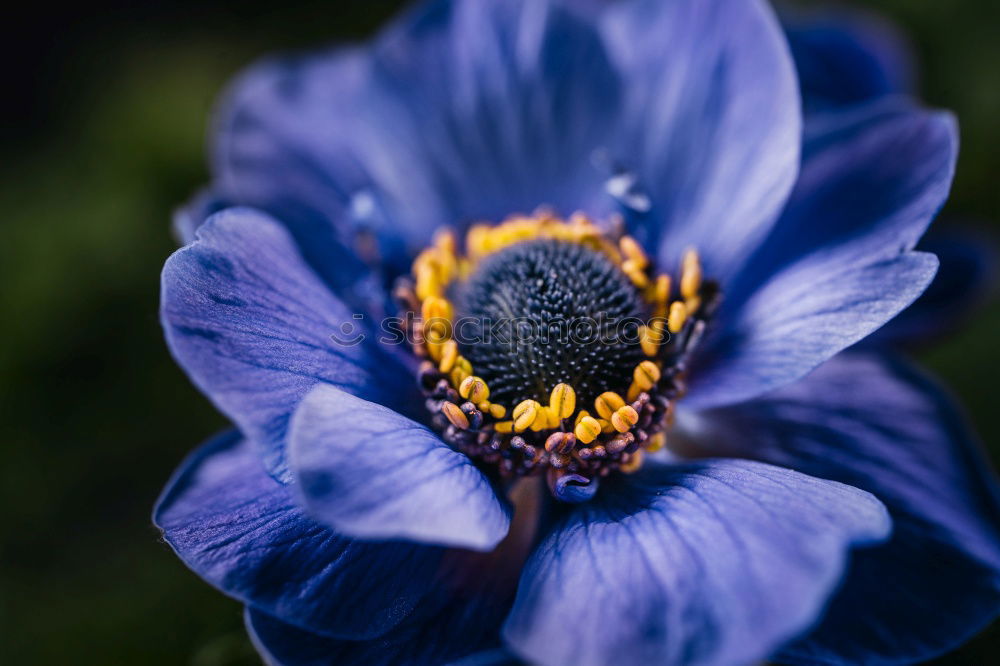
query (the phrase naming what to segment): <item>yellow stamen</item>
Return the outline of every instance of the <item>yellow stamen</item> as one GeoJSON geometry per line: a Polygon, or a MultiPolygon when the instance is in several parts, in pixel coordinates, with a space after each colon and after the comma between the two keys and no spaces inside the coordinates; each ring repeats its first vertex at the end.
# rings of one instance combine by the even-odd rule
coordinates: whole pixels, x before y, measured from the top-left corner
{"type": "Polygon", "coordinates": [[[623,272],[627,275],[637,289],[643,289],[649,285],[649,278],[642,268],[635,260],[630,259],[623,262],[621,267],[623,272]]]}
{"type": "Polygon", "coordinates": [[[436,362],[440,361],[442,357],[443,349],[446,338],[437,330],[432,329],[423,331],[426,346],[428,351],[428,355],[436,362]]]}
{"type": "Polygon", "coordinates": [[[636,366],[633,375],[634,383],[640,386],[641,390],[649,390],[658,382],[661,376],[660,368],[654,363],[650,361],[643,361],[636,366]]]}
{"type": "Polygon", "coordinates": [[[666,442],[666,437],[664,433],[660,432],[650,437],[645,446],[646,450],[653,453],[662,449],[666,442]]]}
{"type": "Polygon", "coordinates": [[[601,432],[601,427],[597,420],[589,416],[584,416],[577,424],[574,429],[574,433],[579,441],[585,444],[592,442],[601,432]]]}
{"type": "Polygon", "coordinates": [[[623,255],[630,260],[634,261],[639,268],[644,269],[649,263],[648,258],[637,241],[632,237],[628,235],[623,235],[619,241],[619,247],[623,255]]]}
{"type": "Polygon", "coordinates": [[[642,465],[643,461],[643,453],[641,449],[630,454],[629,460],[618,468],[624,473],[629,474],[636,472],[642,465]]]}
{"type": "Polygon", "coordinates": [[[625,405],[617,410],[611,417],[610,421],[616,431],[622,433],[628,432],[638,421],[639,417],[635,409],[629,405],[625,405]]]}
{"type": "Polygon", "coordinates": [[[436,324],[444,324],[451,321],[453,314],[453,308],[451,304],[447,299],[436,296],[431,296],[423,301],[421,305],[421,310],[422,318],[425,323],[430,322],[436,324]]]}
{"type": "Polygon", "coordinates": [[[576,402],[576,396],[575,391],[569,384],[561,383],[555,386],[552,391],[550,397],[550,405],[554,408],[558,418],[567,418],[572,415],[575,410],[576,402]]]}
{"type": "Polygon", "coordinates": [[[441,293],[441,284],[436,270],[431,266],[421,266],[415,270],[416,281],[415,292],[418,298],[422,300],[441,293]]]}
{"type": "Polygon", "coordinates": [[[458,389],[461,396],[475,403],[480,403],[487,400],[490,393],[487,384],[480,377],[474,376],[469,376],[463,380],[458,389]]]}
{"type": "Polygon", "coordinates": [[[665,310],[670,296],[671,284],[670,275],[662,274],[657,277],[653,287],[652,300],[655,306],[661,307],[665,310]]]}
{"type": "Polygon", "coordinates": [[[700,289],[702,280],[702,271],[698,254],[695,250],[691,249],[686,252],[683,260],[682,273],[680,287],[681,295],[686,299],[695,297],[698,293],[700,289]]]}
{"type": "Polygon", "coordinates": [[[618,394],[614,392],[609,391],[601,394],[596,398],[594,403],[597,413],[605,420],[609,419],[616,410],[625,405],[624,399],[618,394]]]}
{"type": "Polygon", "coordinates": [[[532,431],[538,432],[542,430],[557,428],[559,424],[559,419],[554,410],[551,406],[543,406],[541,404],[534,421],[531,426],[532,431]]]}
{"type": "Polygon", "coordinates": [[[634,402],[642,391],[641,387],[633,381],[628,389],[626,398],[628,402],[634,402]]]}
{"type": "Polygon", "coordinates": [[[494,424],[494,428],[497,433],[506,434],[513,432],[514,421],[507,421],[500,421],[494,424]]]}
{"type": "Polygon", "coordinates": [[[496,419],[503,419],[506,415],[506,408],[502,405],[495,403],[489,404],[489,412],[492,417],[496,419]]]}
{"type": "Polygon", "coordinates": [[[463,381],[472,374],[472,367],[469,361],[460,355],[455,361],[455,365],[449,375],[451,382],[454,387],[460,387],[463,381]]]}
{"type": "Polygon", "coordinates": [[[433,241],[434,246],[444,252],[455,256],[457,249],[457,244],[455,235],[453,231],[449,229],[440,229],[435,234],[433,241]]]}
{"type": "Polygon", "coordinates": [[[639,331],[640,345],[645,355],[652,357],[656,356],[663,341],[663,328],[664,322],[661,320],[655,320],[648,326],[641,327],[639,331]]]}
{"type": "Polygon", "coordinates": [[[514,429],[517,432],[522,432],[530,427],[534,422],[537,416],[541,406],[537,401],[529,399],[523,401],[516,406],[513,411],[514,429]]]}
{"type": "Polygon", "coordinates": [[[681,331],[686,321],[688,315],[685,303],[682,301],[674,301],[670,307],[668,318],[668,328],[671,333],[677,333],[681,331]]]}
{"type": "Polygon", "coordinates": [[[450,373],[454,366],[459,356],[457,343],[453,340],[448,339],[441,346],[439,367],[439,371],[446,374],[450,373]]]}

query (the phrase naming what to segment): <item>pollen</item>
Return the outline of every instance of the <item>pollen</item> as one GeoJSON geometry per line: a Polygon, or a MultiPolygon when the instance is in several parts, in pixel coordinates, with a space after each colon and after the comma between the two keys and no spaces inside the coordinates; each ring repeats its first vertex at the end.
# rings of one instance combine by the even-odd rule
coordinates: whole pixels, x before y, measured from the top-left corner
{"type": "MultiPolygon", "coordinates": [[[[599,224],[580,212],[562,220],[552,211],[541,208],[531,215],[515,215],[496,225],[480,222],[469,227],[462,238],[452,230],[440,231],[414,261],[411,277],[400,280],[393,292],[402,307],[413,314],[407,325],[419,363],[418,382],[425,394],[431,422],[447,443],[471,457],[477,465],[495,468],[501,478],[545,474],[557,499],[565,474],[593,485],[612,472],[635,472],[647,457],[665,447],[665,431],[672,424],[675,403],[683,396],[687,362],[719,302],[718,286],[704,278],[700,257],[694,249],[686,251],[679,266],[658,266],[635,238],[622,232],[622,219],[599,224]]],[[[590,497],[593,493],[574,493],[574,497],[590,497]]]]}

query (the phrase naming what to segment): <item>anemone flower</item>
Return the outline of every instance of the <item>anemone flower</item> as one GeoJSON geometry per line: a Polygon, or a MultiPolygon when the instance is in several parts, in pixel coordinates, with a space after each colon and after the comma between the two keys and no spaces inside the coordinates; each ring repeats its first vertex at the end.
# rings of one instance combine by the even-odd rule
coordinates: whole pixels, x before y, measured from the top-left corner
{"type": "Polygon", "coordinates": [[[193,381],[236,426],[193,453],[166,488],[153,516],[173,550],[202,578],[245,604],[250,638],[270,664],[602,664],[905,663],[947,651],[993,618],[1000,606],[1000,515],[995,480],[956,408],[933,382],[885,347],[864,342],[917,299],[936,276],[938,260],[915,246],[948,194],[958,147],[954,120],[902,99],[881,97],[803,118],[796,69],[781,27],[768,6],[753,0],[626,0],[610,3],[434,1],[402,15],[369,43],[265,61],[242,75],[227,93],[213,128],[213,184],[176,218],[184,244],[163,271],[162,319],[171,352],[193,381]]]}

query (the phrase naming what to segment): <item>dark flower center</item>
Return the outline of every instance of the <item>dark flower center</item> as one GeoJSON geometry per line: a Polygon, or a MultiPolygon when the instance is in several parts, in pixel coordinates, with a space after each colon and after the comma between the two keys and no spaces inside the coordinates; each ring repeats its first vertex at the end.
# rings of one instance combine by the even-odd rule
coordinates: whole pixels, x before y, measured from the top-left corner
{"type": "Polygon", "coordinates": [[[714,282],[704,281],[698,252],[689,249],[674,277],[650,260],[636,240],[614,225],[601,227],[579,213],[566,221],[543,211],[531,216],[515,216],[497,225],[474,224],[466,233],[463,252],[455,235],[444,231],[414,260],[412,278],[400,281],[395,294],[414,317],[407,320],[416,355],[422,359],[418,376],[432,424],[447,443],[504,479],[544,474],[553,496],[565,502],[581,502],[593,496],[602,476],[639,469],[645,456],[663,448],[676,401],[683,396],[688,360],[720,298],[714,282]]]}
{"type": "Polygon", "coordinates": [[[645,357],[639,343],[638,331],[649,315],[633,283],[604,253],[583,245],[562,240],[544,239],[518,243],[487,257],[469,278],[454,289],[457,320],[456,337],[460,350],[488,385],[495,401],[512,406],[530,398],[545,403],[553,387],[562,382],[574,387],[580,402],[589,404],[604,391],[626,392],[634,369],[645,357]]]}

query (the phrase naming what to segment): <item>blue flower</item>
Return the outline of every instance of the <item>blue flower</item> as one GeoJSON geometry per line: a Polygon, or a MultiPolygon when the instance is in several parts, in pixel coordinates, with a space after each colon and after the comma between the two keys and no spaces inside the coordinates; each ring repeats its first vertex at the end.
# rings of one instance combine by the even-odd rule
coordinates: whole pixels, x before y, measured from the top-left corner
{"type": "Polygon", "coordinates": [[[264,658],[272,664],[500,664],[520,659],[541,664],[906,663],[953,648],[993,618],[1000,607],[1000,505],[993,475],[955,406],[932,381],[870,337],[922,294],[936,274],[936,257],[914,249],[950,189],[957,143],[953,118],[880,93],[803,116],[794,62],[780,27],[766,5],[745,0],[628,0],[604,6],[513,0],[502,2],[430,2],[390,25],[370,44],[268,61],[249,70],[230,89],[214,127],[212,186],[177,216],[177,230],[187,244],[169,259],[163,271],[162,318],[171,352],[193,381],[237,426],[201,447],[177,470],[153,517],[180,558],[207,581],[245,604],[248,632],[264,658]],[[602,341],[464,338],[459,314],[476,323],[500,312],[546,327],[560,317],[644,318],[631,336],[602,341]],[[405,312],[400,329],[410,345],[388,344],[378,322],[405,312]]]}

